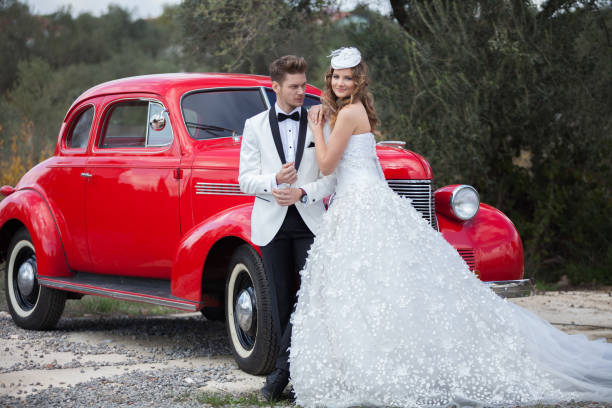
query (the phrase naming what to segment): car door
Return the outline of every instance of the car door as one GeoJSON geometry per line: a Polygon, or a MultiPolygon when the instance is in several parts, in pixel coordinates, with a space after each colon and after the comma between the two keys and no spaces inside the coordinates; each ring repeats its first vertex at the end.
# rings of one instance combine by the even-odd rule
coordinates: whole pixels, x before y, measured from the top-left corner
{"type": "Polygon", "coordinates": [[[74,270],[87,270],[91,265],[87,238],[85,218],[85,190],[88,180],[82,175],[86,172],[88,158],[87,154],[90,136],[95,134],[94,127],[97,108],[103,102],[103,98],[95,98],[87,101],[76,107],[69,113],[61,130],[61,137],[56,156],[48,165],[51,171],[46,173],[47,181],[51,187],[49,196],[50,204],[55,210],[56,221],[62,232],[62,241],[69,267],[74,270]]]}
{"type": "Polygon", "coordinates": [[[88,163],[89,182],[86,188],[88,245],[92,261],[92,271],[97,273],[169,279],[175,251],[180,235],[179,213],[180,163],[180,146],[174,136],[168,114],[162,102],[157,98],[143,95],[137,98],[109,97],[105,104],[97,139],[88,163]],[[162,117],[165,124],[161,129],[155,130],[150,121],[156,115],[162,117]]]}

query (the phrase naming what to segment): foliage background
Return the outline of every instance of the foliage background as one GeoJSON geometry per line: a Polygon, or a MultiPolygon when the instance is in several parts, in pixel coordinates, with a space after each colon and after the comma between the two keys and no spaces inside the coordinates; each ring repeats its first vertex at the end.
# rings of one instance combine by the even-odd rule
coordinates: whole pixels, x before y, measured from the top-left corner
{"type": "Polygon", "coordinates": [[[406,141],[407,147],[427,157],[434,171],[436,187],[459,182],[476,186],[482,201],[496,206],[512,219],[524,240],[527,276],[553,283],[565,274],[573,284],[612,283],[612,198],[610,193],[612,144],[612,1],[590,0],[549,0],[536,7],[530,0],[390,0],[392,15],[384,15],[360,5],[349,13],[339,11],[335,0],[185,0],[178,6],[166,7],[161,17],[145,20],[132,18],[127,10],[112,5],[101,17],[84,14],[73,17],[66,8],[49,15],[33,15],[26,4],[16,0],[0,0],[0,184],[14,185],[30,166],[52,155],[62,118],[73,100],[86,89],[101,82],[125,76],[163,72],[192,71],[241,72],[266,74],[269,61],[287,53],[302,55],[309,61],[309,82],[321,86],[329,51],[345,44],[359,47],[369,65],[382,138],[406,141]]]}

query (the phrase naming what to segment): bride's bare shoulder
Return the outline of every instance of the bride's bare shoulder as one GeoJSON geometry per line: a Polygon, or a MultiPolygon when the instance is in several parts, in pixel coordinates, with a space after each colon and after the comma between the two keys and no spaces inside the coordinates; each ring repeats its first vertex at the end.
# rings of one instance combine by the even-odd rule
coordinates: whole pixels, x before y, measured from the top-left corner
{"type": "Polygon", "coordinates": [[[367,113],[363,104],[358,102],[345,106],[339,111],[338,115],[338,119],[343,117],[347,119],[354,120],[359,118],[364,115],[367,117],[367,113]]]}
{"type": "Polygon", "coordinates": [[[370,131],[371,128],[366,109],[361,102],[357,102],[344,107],[339,111],[337,119],[337,123],[339,122],[348,124],[352,125],[353,133],[364,133],[370,131]]]}

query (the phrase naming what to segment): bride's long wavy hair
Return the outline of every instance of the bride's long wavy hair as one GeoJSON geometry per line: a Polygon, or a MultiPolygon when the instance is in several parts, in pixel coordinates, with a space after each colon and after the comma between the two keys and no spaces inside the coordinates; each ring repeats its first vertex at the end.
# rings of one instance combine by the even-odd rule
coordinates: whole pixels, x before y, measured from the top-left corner
{"type": "Polygon", "coordinates": [[[351,104],[356,100],[360,100],[363,104],[366,110],[370,124],[372,132],[375,132],[378,120],[374,106],[373,98],[368,89],[369,83],[368,69],[365,62],[361,61],[359,64],[351,68],[353,80],[355,84],[355,88],[349,97],[341,98],[337,98],[333,91],[331,83],[334,70],[330,66],[325,74],[325,86],[322,101],[326,109],[326,114],[329,115],[331,126],[334,126],[337,118],[338,112],[344,107],[351,104]]]}

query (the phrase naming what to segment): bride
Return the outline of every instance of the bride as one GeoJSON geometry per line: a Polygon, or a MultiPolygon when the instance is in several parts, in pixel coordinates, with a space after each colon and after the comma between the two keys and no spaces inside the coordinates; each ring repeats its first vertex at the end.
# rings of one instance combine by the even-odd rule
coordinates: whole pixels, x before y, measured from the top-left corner
{"type": "Polygon", "coordinates": [[[373,134],[377,121],[368,87],[367,69],[357,48],[343,48],[333,53],[324,91],[328,121],[325,127],[318,109],[311,109],[308,122],[314,133],[316,157],[321,171],[325,174],[337,171],[337,191],[312,246],[303,270],[296,309],[292,317],[293,329],[290,353],[291,377],[297,404],[306,407],[320,406],[337,407],[356,406],[455,407],[524,405],[574,400],[612,401],[612,345],[602,341],[589,341],[583,336],[569,336],[531,313],[497,296],[472,273],[455,250],[412,206],[410,200],[396,195],[387,185],[377,159],[373,134]]]}

